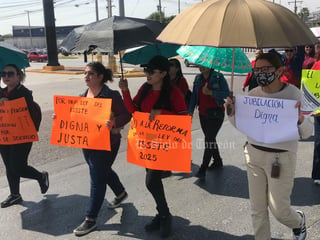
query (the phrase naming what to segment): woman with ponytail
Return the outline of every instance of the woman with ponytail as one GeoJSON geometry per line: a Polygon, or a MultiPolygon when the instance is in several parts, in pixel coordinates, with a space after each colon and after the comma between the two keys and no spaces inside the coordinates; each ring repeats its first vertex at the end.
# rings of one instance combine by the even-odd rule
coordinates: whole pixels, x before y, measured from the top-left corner
{"type": "Polygon", "coordinates": [[[111,114],[110,120],[106,121],[106,126],[110,131],[110,137],[111,151],[88,149],[83,149],[84,157],[89,167],[91,184],[90,189],[90,200],[89,205],[84,222],[74,230],[75,236],[81,236],[90,232],[96,228],[96,219],[105,197],[106,187],[108,185],[114,193],[116,197],[108,206],[110,208],[116,208],[126,199],[128,195],[117,174],[112,168],[112,165],[115,160],[119,149],[121,138],[121,130],[125,124],[129,122],[131,118],[118,91],[112,90],[104,83],[112,82],[112,71],[106,68],[99,62],[88,63],[85,69],[85,75],[84,79],[88,89],[79,96],[90,98],[107,98],[112,99],[111,114]]]}

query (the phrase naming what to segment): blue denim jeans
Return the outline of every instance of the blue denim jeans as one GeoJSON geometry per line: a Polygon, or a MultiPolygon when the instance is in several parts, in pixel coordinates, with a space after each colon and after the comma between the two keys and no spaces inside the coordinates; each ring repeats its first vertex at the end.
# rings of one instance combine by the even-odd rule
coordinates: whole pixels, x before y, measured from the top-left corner
{"type": "Polygon", "coordinates": [[[90,189],[90,198],[89,207],[86,214],[87,218],[96,219],[105,197],[106,189],[107,184],[111,188],[115,195],[118,196],[125,190],[116,172],[112,169],[112,165],[117,155],[119,149],[120,143],[120,138],[119,141],[113,142],[111,146],[111,151],[84,149],[83,148],[83,153],[86,161],[89,167],[90,173],[90,180],[91,184],[90,189]]]}
{"type": "Polygon", "coordinates": [[[316,117],[314,117],[314,151],[313,160],[312,177],[314,179],[320,179],[320,116],[316,117]]]}

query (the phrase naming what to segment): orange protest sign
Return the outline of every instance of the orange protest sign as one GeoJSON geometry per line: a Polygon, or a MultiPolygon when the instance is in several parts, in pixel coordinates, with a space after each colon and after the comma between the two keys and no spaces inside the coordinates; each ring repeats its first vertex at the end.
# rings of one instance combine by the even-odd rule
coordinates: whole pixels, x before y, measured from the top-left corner
{"type": "Polygon", "coordinates": [[[149,120],[149,113],[135,112],[131,120],[128,136],[127,161],[134,164],[151,169],[160,170],[168,170],[186,172],[191,172],[191,152],[192,148],[191,137],[191,116],[171,115],[157,115],[151,123],[149,120]]]}
{"type": "Polygon", "coordinates": [[[110,142],[110,132],[106,125],[106,120],[110,120],[111,108],[111,99],[78,97],[70,96],[54,96],[54,112],[56,117],[53,120],[53,124],[50,144],[89,149],[104,150],[111,151],[110,142]]]}
{"type": "Polygon", "coordinates": [[[21,98],[13,100],[7,101],[3,101],[0,105],[0,133],[1,131],[0,140],[0,145],[7,145],[23,143],[37,141],[39,140],[38,135],[33,122],[30,115],[25,98],[21,98]]]}

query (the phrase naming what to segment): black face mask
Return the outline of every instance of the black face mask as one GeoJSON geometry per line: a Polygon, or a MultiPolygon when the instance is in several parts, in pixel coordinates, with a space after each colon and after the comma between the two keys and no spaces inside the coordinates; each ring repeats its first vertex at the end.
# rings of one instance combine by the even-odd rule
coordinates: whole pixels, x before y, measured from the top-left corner
{"type": "Polygon", "coordinates": [[[273,82],[276,78],[276,76],[275,72],[266,73],[262,72],[263,73],[255,73],[255,77],[257,82],[259,86],[267,86],[273,82]]]}

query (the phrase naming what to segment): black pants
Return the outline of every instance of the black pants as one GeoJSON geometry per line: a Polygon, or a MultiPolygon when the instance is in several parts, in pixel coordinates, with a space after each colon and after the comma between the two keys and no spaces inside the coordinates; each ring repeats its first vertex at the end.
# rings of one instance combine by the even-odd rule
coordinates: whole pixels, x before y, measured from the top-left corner
{"type": "Polygon", "coordinates": [[[28,156],[30,152],[32,146],[32,142],[26,143],[11,145],[0,145],[0,152],[6,168],[6,173],[8,181],[11,194],[20,194],[19,184],[20,186],[20,177],[38,180],[39,183],[42,179],[42,173],[30,166],[28,166],[28,156]]]}
{"type": "Polygon", "coordinates": [[[160,216],[168,216],[169,214],[169,209],[166,201],[163,184],[162,181],[162,175],[163,171],[159,170],[156,170],[146,169],[146,186],[149,191],[152,195],[156,203],[156,207],[158,212],[160,216]]]}
{"type": "Polygon", "coordinates": [[[210,118],[206,116],[199,114],[200,122],[202,130],[205,136],[205,148],[204,152],[202,166],[200,167],[207,168],[209,164],[212,157],[216,160],[221,160],[221,157],[219,152],[218,145],[216,141],[216,137],[223,123],[224,118],[223,114],[221,118],[210,118]]]}
{"type": "Polygon", "coordinates": [[[315,179],[320,179],[320,117],[318,116],[316,117],[314,117],[314,150],[313,161],[312,174],[312,178],[315,179]]]}

